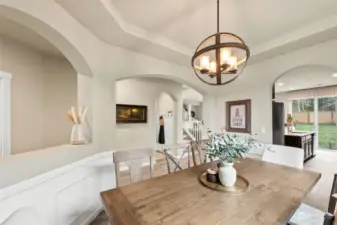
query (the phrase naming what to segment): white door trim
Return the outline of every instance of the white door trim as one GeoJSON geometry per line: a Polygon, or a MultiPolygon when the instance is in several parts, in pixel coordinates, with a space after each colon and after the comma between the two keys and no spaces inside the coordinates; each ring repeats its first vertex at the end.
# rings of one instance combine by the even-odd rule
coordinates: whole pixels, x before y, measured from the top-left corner
{"type": "Polygon", "coordinates": [[[0,158],[6,156],[11,155],[11,78],[12,78],[11,74],[7,73],[3,71],[0,71],[0,158]]]}

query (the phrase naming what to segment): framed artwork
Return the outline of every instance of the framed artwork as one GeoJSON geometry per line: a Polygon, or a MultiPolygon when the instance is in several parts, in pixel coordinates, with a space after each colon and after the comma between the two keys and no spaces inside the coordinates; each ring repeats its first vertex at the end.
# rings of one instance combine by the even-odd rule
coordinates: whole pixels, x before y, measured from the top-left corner
{"type": "Polygon", "coordinates": [[[117,104],[116,107],[116,122],[119,123],[147,123],[147,106],[137,105],[131,105],[121,104],[117,104]]]}
{"type": "Polygon", "coordinates": [[[228,132],[249,133],[251,132],[251,100],[241,100],[237,101],[234,101],[226,102],[226,129],[228,132]]]}

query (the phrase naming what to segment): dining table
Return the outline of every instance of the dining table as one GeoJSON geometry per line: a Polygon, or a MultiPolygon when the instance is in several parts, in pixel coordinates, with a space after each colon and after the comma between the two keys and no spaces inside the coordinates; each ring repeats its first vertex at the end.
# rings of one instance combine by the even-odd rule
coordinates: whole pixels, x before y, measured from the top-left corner
{"type": "Polygon", "coordinates": [[[246,158],[234,164],[238,175],[246,179],[249,183],[249,188],[246,192],[239,194],[234,194],[219,192],[206,187],[200,183],[199,177],[209,168],[216,167],[217,162],[208,163],[181,171],[154,178],[129,185],[102,192],[101,196],[106,210],[114,225],[271,225],[286,224],[306,196],[320,179],[320,173],[284,166],[249,158],[246,158]]]}

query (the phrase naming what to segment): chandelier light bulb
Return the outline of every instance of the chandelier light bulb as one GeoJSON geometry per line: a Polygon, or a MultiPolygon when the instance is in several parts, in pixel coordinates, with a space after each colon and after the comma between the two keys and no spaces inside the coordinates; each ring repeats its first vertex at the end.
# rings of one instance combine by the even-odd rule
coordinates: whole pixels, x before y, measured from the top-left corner
{"type": "Polygon", "coordinates": [[[210,60],[209,56],[202,56],[201,59],[201,66],[200,64],[201,69],[209,69],[209,64],[210,60]]]}
{"type": "Polygon", "coordinates": [[[227,65],[229,64],[229,60],[231,56],[231,49],[229,48],[222,48],[221,51],[221,64],[223,65],[227,65]]]}
{"type": "Polygon", "coordinates": [[[216,68],[217,66],[215,61],[212,61],[210,64],[210,70],[209,68],[210,72],[211,73],[216,73],[216,68]]]}
{"type": "Polygon", "coordinates": [[[229,66],[230,64],[231,69],[237,69],[237,57],[235,56],[231,57],[230,56],[229,62],[229,66]]]}

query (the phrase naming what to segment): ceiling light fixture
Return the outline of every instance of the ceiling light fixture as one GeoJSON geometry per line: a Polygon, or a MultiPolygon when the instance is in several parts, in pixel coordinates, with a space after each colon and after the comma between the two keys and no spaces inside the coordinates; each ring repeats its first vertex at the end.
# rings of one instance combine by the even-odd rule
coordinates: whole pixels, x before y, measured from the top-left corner
{"type": "Polygon", "coordinates": [[[285,84],[281,82],[277,84],[279,85],[277,86],[283,86],[285,84]]]}
{"type": "Polygon", "coordinates": [[[227,33],[219,32],[219,0],[217,0],[217,33],[214,34],[205,39],[197,48],[192,58],[192,66],[194,69],[195,73],[200,80],[211,85],[223,85],[234,81],[240,74],[243,70],[250,56],[250,51],[248,47],[241,38],[231,33],[227,33]]]}
{"type": "Polygon", "coordinates": [[[333,77],[337,78],[337,73],[333,73],[335,74],[332,74],[332,78],[333,77]]]}

